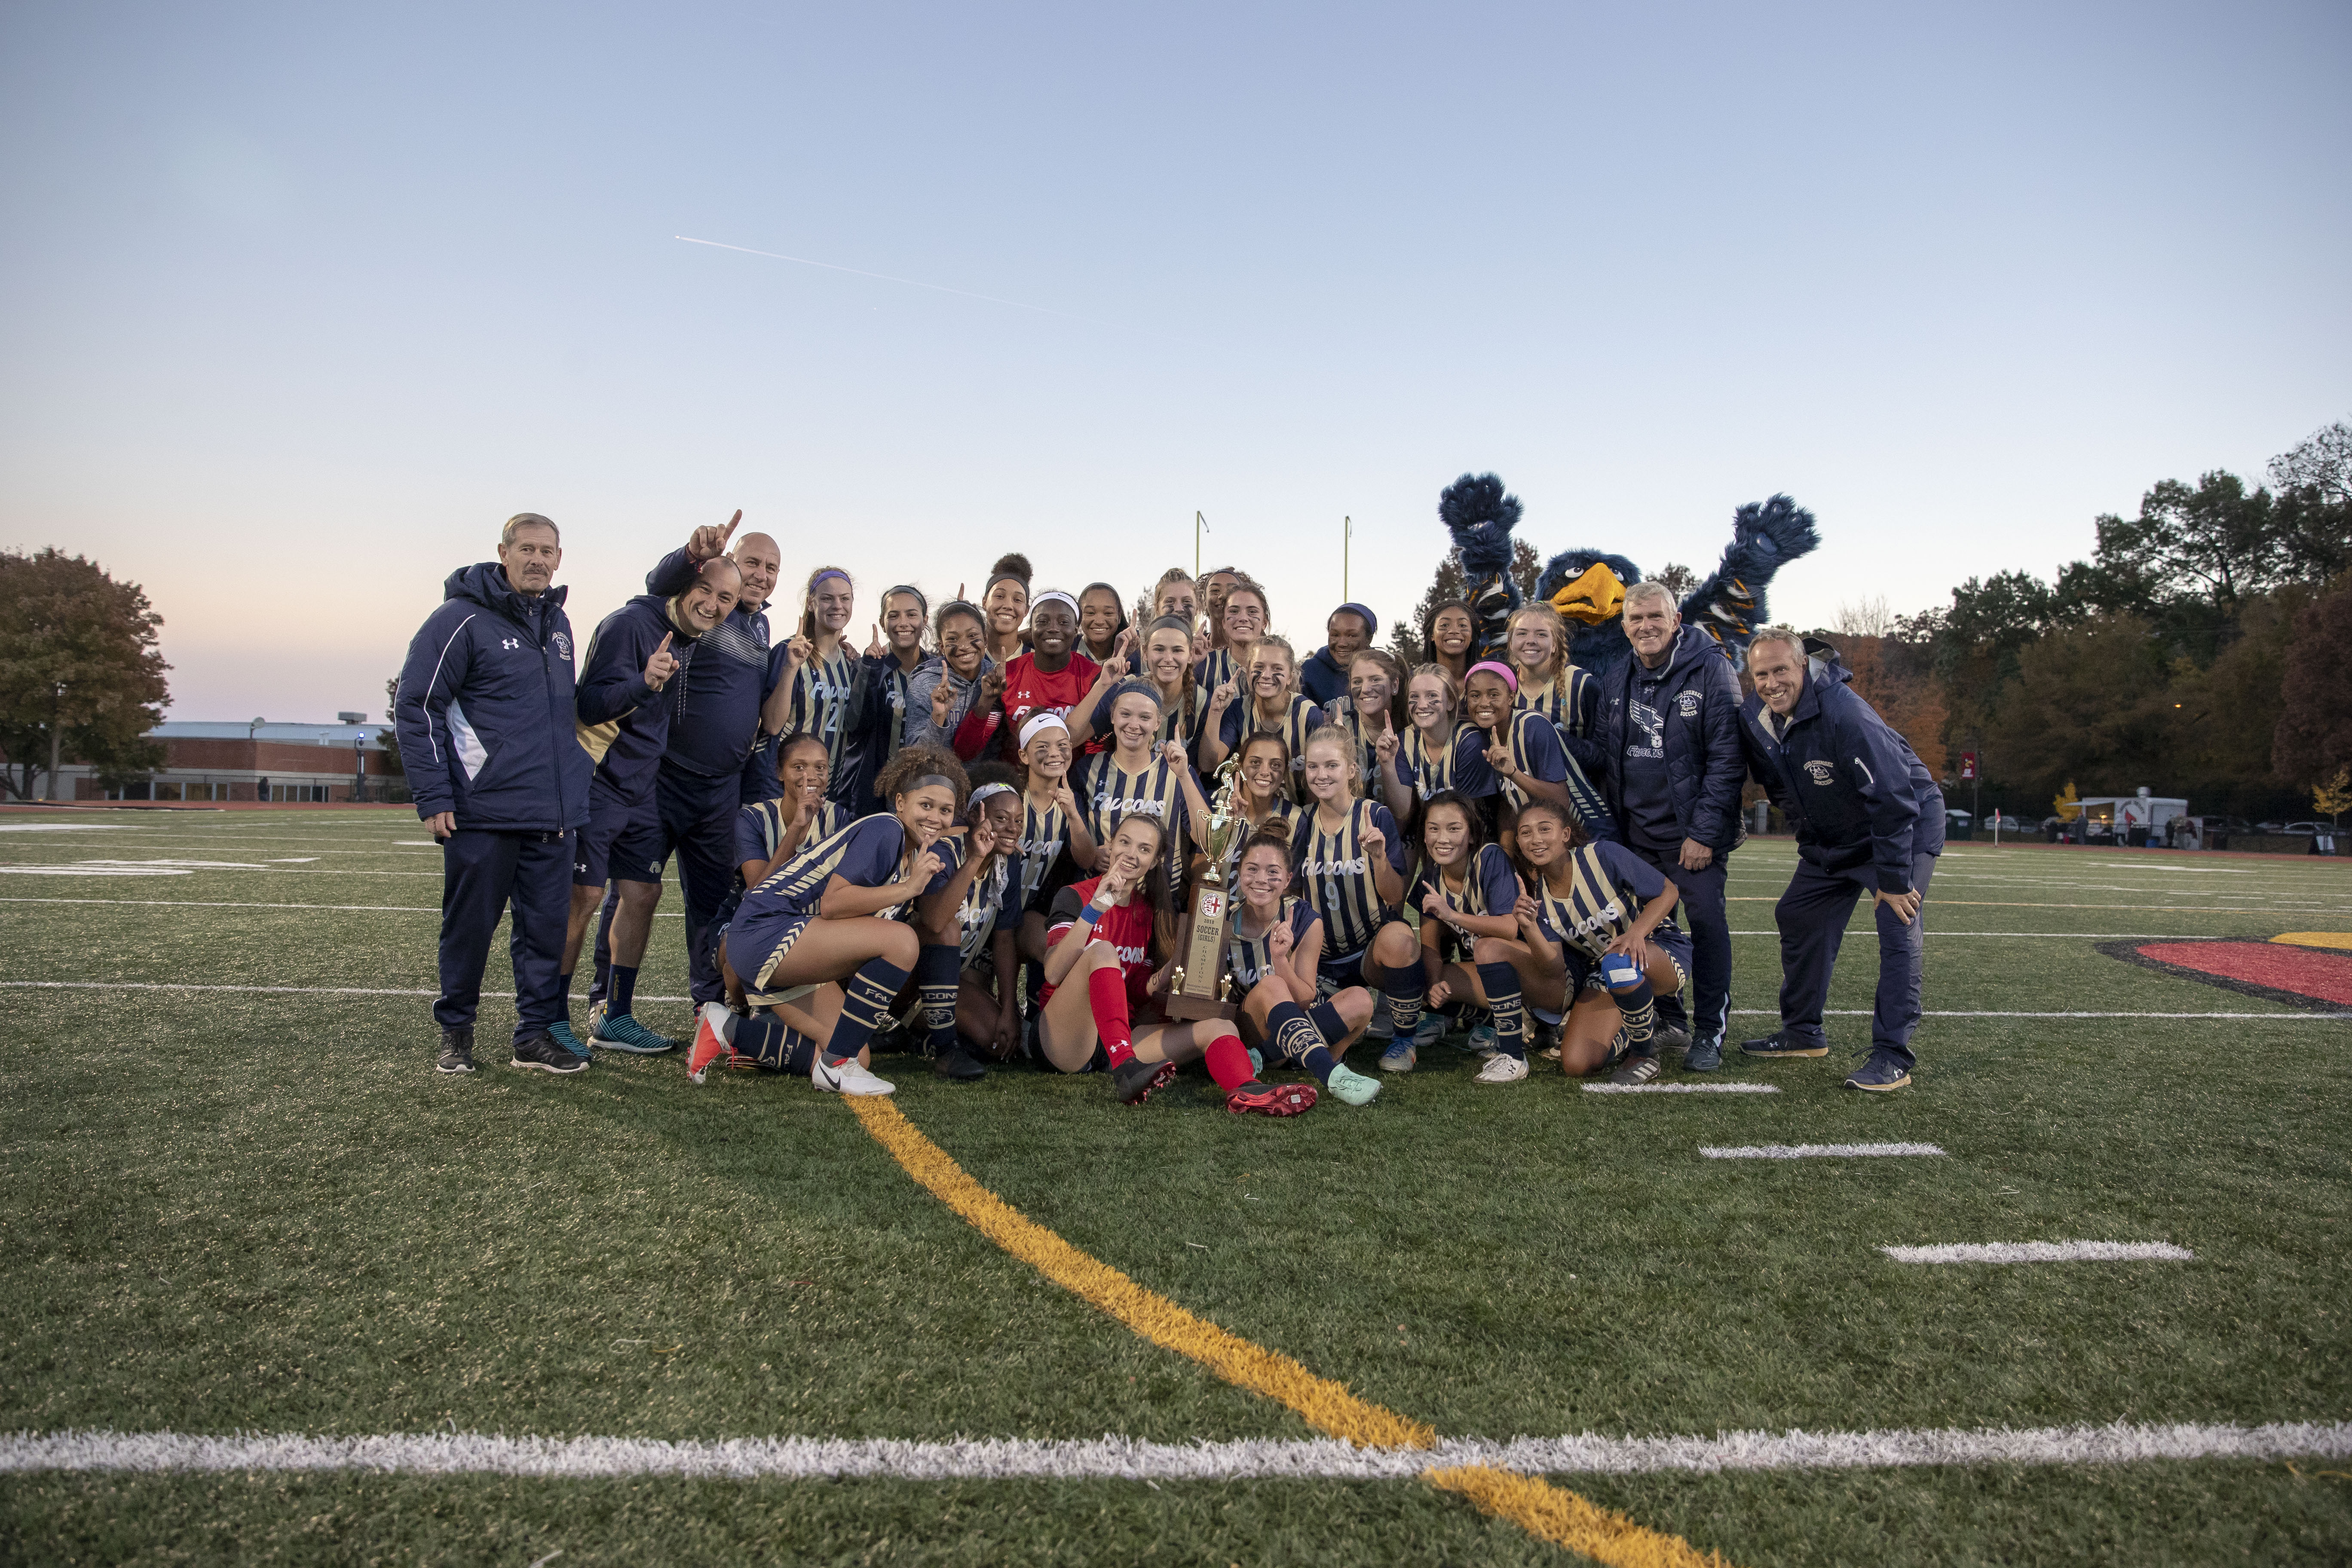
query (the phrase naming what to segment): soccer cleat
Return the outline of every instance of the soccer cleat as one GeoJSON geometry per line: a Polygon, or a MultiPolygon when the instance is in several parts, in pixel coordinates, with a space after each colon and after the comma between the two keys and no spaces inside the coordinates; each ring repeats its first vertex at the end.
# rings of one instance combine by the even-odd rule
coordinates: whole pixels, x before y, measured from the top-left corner
{"type": "Polygon", "coordinates": [[[859,1063],[854,1056],[836,1063],[827,1064],[821,1050],[812,1058],[811,1081],[819,1090],[857,1097],[885,1096],[895,1092],[895,1085],[876,1076],[859,1063]]]}
{"type": "Polygon", "coordinates": [[[985,1068],[982,1062],[965,1050],[960,1041],[955,1046],[933,1058],[932,1070],[935,1076],[955,1081],[974,1081],[985,1076],[985,1068]]]}
{"type": "Polygon", "coordinates": [[[588,1015],[588,1039],[600,1041],[604,1037],[604,1025],[609,1012],[608,1005],[603,998],[591,1001],[588,1015]]]}
{"type": "Polygon", "coordinates": [[[1791,1037],[1783,1029],[1763,1038],[1742,1041],[1740,1048],[1743,1054],[1760,1058],[1822,1058],[1829,1054],[1826,1043],[1808,1045],[1791,1037]]]}
{"type": "Polygon", "coordinates": [[[442,1074],[461,1074],[477,1071],[472,1054],[474,1030],[470,1027],[445,1028],[441,1035],[441,1049],[436,1064],[436,1071],[442,1074]]]}
{"type": "Polygon", "coordinates": [[[1225,1103],[1226,1110],[1233,1114],[1253,1113],[1276,1117],[1295,1116],[1311,1109],[1317,1101],[1317,1091],[1313,1086],[1299,1084],[1269,1085],[1254,1080],[1229,1091],[1225,1103]]]}
{"type": "Polygon", "coordinates": [[[1473,1080],[1481,1084],[1501,1084],[1521,1081],[1528,1076],[1529,1067],[1524,1058],[1511,1056],[1498,1051],[1489,1057],[1473,1080]]]}
{"type": "Polygon", "coordinates": [[[1111,1079],[1115,1095],[1123,1104],[1137,1105],[1142,1103],[1152,1091],[1163,1086],[1176,1076],[1176,1065],[1170,1062],[1146,1063],[1139,1058],[1131,1058],[1112,1071],[1111,1079]]]}
{"type": "Polygon", "coordinates": [[[1884,1049],[1874,1049],[1864,1066],[1844,1079],[1845,1087],[1873,1092],[1890,1092],[1908,1085],[1911,1080],[1909,1071],[1894,1054],[1884,1049]]]}
{"type": "MultiPolygon", "coordinates": [[[[722,1056],[729,1055],[736,1022],[733,1015],[722,1003],[705,1004],[698,1011],[697,1030],[687,1065],[689,1081],[698,1084],[704,1082],[708,1069],[722,1056]]],[[[635,1023],[625,1014],[617,1023],[635,1023]]]]}
{"type": "MultiPolygon", "coordinates": [[[[593,1037],[598,1042],[622,1052],[645,1055],[663,1054],[676,1048],[680,1042],[656,1034],[638,1022],[631,1014],[605,1016],[593,1037]]],[[[708,1004],[720,1006],[724,1010],[722,1004],[708,1004]]]]}
{"type": "Polygon", "coordinates": [[[1467,1048],[1472,1055],[1490,1058],[1499,1053],[1499,1034],[1490,1021],[1474,1026],[1469,1030],[1467,1048]]]}
{"type": "Polygon", "coordinates": [[[1384,1072],[1402,1073],[1413,1070],[1417,1058],[1415,1047],[1410,1039],[1393,1040],[1378,1062],[1381,1068],[1384,1072]]]}
{"type": "Polygon", "coordinates": [[[1695,1037],[1687,1049],[1683,1065],[1685,1070],[1695,1072],[1706,1072],[1719,1069],[1723,1064],[1722,1051],[1723,1040],[1719,1034],[1695,1037]]]}
{"type": "Polygon", "coordinates": [[[549,1034],[542,1032],[513,1043],[511,1067],[567,1076],[584,1070],[589,1064],[584,1058],[573,1055],[558,1045],[549,1034]]]}
{"type": "Polygon", "coordinates": [[[585,1059],[591,1056],[590,1046],[572,1032],[569,1020],[565,1019],[550,1024],[548,1033],[559,1046],[574,1056],[585,1059]]]}
{"type": "Polygon", "coordinates": [[[1384,1003],[1376,1005],[1374,1015],[1366,1030],[1366,1038],[1384,1040],[1393,1037],[1394,1024],[1384,1003]]]}
{"type": "Polygon", "coordinates": [[[1331,1094],[1350,1106],[1360,1106],[1370,1103],[1381,1092],[1381,1085],[1377,1079],[1355,1072],[1342,1065],[1335,1065],[1325,1085],[1331,1094]]]}
{"type": "Polygon", "coordinates": [[[1687,1029],[1680,1026],[1668,1024],[1661,1019],[1654,1028],[1653,1044],[1661,1050],[1688,1051],[1692,1046],[1693,1037],[1687,1029]]]}
{"type": "Polygon", "coordinates": [[[1661,1069],[1658,1058],[1649,1055],[1628,1057],[1610,1076],[1608,1082],[1622,1086],[1636,1086],[1650,1083],[1659,1077],[1661,1069]]]}
{"type": "Polygon", "coordinates": [[[1417,1049],[1433,1047],[1444,1038],[1450,1028],[1450,1021],[1444,1013],[1433,1010],[1423,1015],[1411,1037],[1411,1044],[1417,1049]]]}

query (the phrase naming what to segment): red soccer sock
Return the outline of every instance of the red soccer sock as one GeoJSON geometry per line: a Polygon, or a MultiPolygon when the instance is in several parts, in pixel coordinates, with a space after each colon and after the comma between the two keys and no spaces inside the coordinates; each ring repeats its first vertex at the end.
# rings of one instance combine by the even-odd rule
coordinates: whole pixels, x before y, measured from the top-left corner
{"type": "Polygon", "coordinates": [[[1098,1037],[1112,1068],[1119,1068],[1133,1056],[1130,1019],[1126,978],[1118,964],[1097,967],[1088,973],[1087,986],[1098,1037]]]}
{"type": "Polygon", "coordinates": [[[1254,1080],[1255,1075],[1252,1069],[1247,1050],[1238,1037],[1229,1034],[1218,1037],[1207,1046],[1204,1055],[1205,1066],[1219,1086],[1229,1092],[1254,1080]]]}

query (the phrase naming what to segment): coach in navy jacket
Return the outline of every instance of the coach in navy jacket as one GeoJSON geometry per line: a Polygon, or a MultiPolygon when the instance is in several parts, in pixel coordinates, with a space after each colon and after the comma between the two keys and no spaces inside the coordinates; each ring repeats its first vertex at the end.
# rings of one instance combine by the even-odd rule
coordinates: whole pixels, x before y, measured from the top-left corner
{"type": "Polygon", "coordinates": [[[1726,897],[1727,858],[1738,839],[1738,805],[1748,771],[1741,744],[1738,682],[1722,646],[1700,628],[1682,625],[1672,594],[1644,582],[1629,589],[1624,606],[1625,630],[1633,650],[1600,678],[1585,767],[1598,778],[1610,816],[1625,846],[1676,886],[1691,930],[1695,1011],[1685,1018],[1680,997],[1657,999],[1662,1022],[1688,1028],[1692,1042],[1685,1065],[1696,1071],[1717,1068],[1727,1018],[1732,955],[1726,897]]]}
{"type": "Polygon", "coordinates": [[[1864,890],[1872,894],[1880,942],[1880,971],[1874,1004],[1871,1062],[1846,1081],[1858,1089],[1886,1089],[1903,1087],[1916,1058],[1909,1047],[1920,1016],[1925,893],[1945,839],[1941,790],[1905,739],[1850,687],[1851,674],[1831,658],[1812,660],[1795,634],[1776,630],[1759,636],[1748,653],[1759,692],[1742,706],[1742,735],[1752,771],[1790,818],[1799,843],[1800,865],[1776,909],[1784,972],[1779,1033],[1742,1047],[1756,1056],[1827,1054],[1822,1013],[1834,961],[1854,903],[1864,890]]]}
{"type": "Polygon", "coordinates": [[[540,1055],[574,1062],[547,1034],[562,1015],[560,963],[568,909],[573,833],[586,822],[590,764],[574,734],[573,647],[562,589],[550,585],[562,552],[554,523],[526,512],[507,521],[496,561],[459,569],[446,581],[444,600],[414,638],[395,692],[395,722],[418,813],[445,846],[445,890],[439,959],[441,994],[434,1014],[443,1031],[443,1071],[471,1071],[472,1034],[488,947],[502,910],[513,905],[512,952],[517,988],[516,1065],[546,1066],[540,1055]]]}

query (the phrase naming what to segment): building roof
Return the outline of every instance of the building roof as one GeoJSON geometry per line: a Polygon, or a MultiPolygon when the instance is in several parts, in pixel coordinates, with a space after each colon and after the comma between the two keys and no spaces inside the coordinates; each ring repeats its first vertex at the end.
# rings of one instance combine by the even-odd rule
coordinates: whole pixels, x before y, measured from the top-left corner
{"type": "Polygon", "coordinates": [[[200,739],[267,741],[283,744],[314,744],[348,749],[358,742],[364,750],[384,750],[383,737],[393,728],[387,723],[323,723],[175,721],[160,723],[147,731],[148,738],[161,742],[200,739]]]}

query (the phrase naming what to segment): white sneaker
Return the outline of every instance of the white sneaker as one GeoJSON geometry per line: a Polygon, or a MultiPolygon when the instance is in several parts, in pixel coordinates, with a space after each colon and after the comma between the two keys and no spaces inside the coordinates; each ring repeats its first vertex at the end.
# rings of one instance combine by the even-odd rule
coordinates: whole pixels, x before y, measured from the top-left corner
{"type": "Polygon", "coordinates": [[[895,1092],[895,1085],[872,1074],[853,1057],[833,1066],[825,1065],[821,1049],[812,1058],[811,1080],[818,1090],[855,1096],[886,1096],[895,1092]]]}
{"type": "Polygon", "coordinates": [[[1528,1077],[1529,1069],[1526,1059],[1498,1052],[1487,1059],[1473,1081],[1483,1084],[1500,1084],[1520,1081],[1528,1077]]]}

